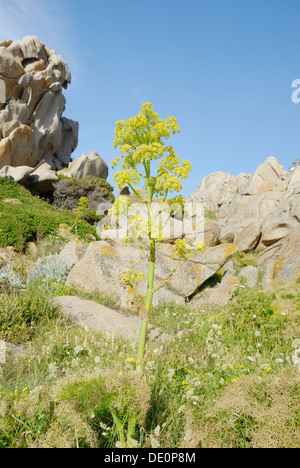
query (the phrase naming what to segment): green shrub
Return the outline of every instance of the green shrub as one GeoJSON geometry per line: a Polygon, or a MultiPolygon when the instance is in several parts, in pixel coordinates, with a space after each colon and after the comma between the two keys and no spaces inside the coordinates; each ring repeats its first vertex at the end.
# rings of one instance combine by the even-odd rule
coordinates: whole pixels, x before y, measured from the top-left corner
{"type": "Polygon", "coordinates": [[[28,241],[34,241],[40,238],[43,238],[55,233],[61,224],[65,224],[71,227],[73,233],[77,229],[78,236],[82,238],[89,234],[96,236],[96,229],[83,220],[78,220],[75,214],[55,208],[37,197],[33,196],[28,190],[21,186],[16,182],[9,179],[0,179],[0,247],[4,247],[8,245],[13,246],[18,250],[22,250],[28,241]]]}

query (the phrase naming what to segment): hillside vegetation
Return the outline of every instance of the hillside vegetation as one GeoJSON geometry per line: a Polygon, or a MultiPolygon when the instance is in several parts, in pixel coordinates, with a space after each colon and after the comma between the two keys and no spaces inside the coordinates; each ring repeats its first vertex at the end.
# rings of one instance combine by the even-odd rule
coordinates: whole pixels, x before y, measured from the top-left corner
{"type": "MultiPolygon", "coordinates": [[[[116,405],[121,420],[126,421],[130,409],[135,408],[139,417],[139,424],[135,433],[136,445],[143,447],[226,447],[230,448],[283,447],[300,447],[300,377],[297,351],[300,328],[300,283],[280,284],[268,291],[239,288],[233,301],[226,306],[191,311],[188,306],[182,307],[166,304],[153,310],[152,323],[172,335],[172,339],[164,342],[153,341],[147,345],[145,361],[145,379],[142,385],[137,385],[135,370],[136,342],[83,329],[66,321],[52,302],[57,295],[76,295],[81,293],[65,287],[63,270],[42,270],[42,277],[37,274],[27,277],[35,262],[31,255],[19,255],[15,260],[13,274],[21,280],[23,287],[18,289],[11,282],[1,289],[0,304],[0,338],[18,345],[17,352],[7,354],[6,364],[1,367],[0,423],[0,447],[78,447],[82,448],[115,447],[120,445],[110,411],[111,405],[116,405]]],[[[106,303],[107,299],[98,294],[89,298],[106,303]]]]}
{"type": "Polygon", "coordinates": [[[20,185],[16,182],[9,179],[0,179],[0,247],[12,246],[21,251],[29,241],[34,241],[55,234],[60,225],[64,224],[70,227],[72,232],[82,238],[89,234],[96,236],[96,228],[78,217],[71,212],[58,209],[37,197],[32,195],[30,191],[20,185]]]}

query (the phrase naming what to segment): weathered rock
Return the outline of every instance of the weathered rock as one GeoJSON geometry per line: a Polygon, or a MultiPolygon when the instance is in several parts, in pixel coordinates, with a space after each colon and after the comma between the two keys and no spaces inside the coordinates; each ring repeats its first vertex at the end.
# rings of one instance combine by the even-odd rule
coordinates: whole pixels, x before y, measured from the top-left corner
{"type": "Polygon", "coordinates": [[[191,308],[196,309],[200,307],[209,306],[217,306],[227,304],[234,296],[234,291],[238,288],[239,284],[238,277],[225,275],[220,284],[209,286],[202,291],[198,294],[194,296],[190,303],[191,308]]]}
{"type": "Polygon", "coordinates": [[[292,189],[296,190],[300,188],[300,165],[291,172],[290,181],[289,179],[288,189],[292,189]]]}
{"type": "MultiPolygon", "coordinates": [[[[120,242],[115,241],[110,244],[105,241],[90,243],[84,256],[71,271],[67,280],[68,285],[82,288],[87,291],[99,291],[110,297],[123,308],[132,308],[132,296],[130,288],[122,288],[119,277],[121,273],[129,269],[141,272],[147,277],[148,271],[148,264],[147,259],[138,248],[131,246],[125,246],[120,242]]],[[[184,303],[185,299],[192,295],[197,289],[202,284],[215,273],[233,256],[237,249],[235,245],[223,245],[207,249],[204,253],[195,255],[192,260],[182,262],[174,275],[154,296],[154,304],[173,301],[180,304],[184,303]]],[[[168,244],[162,244],[158,249],[157,255],[156,282],[162,281],[169,276],[176,264],[176,259],[171,258],[171,252],[172,246],[168,244]]],[[[147,287],[145,280],[139,285],[138,293],[145,296],[147,287]]]]}
{"type": "Polygon", "coordinates": [[[270,191],[275,190],[279,191],[285,189],[287,185],[283,182],[287,173],[274,157],[269,157],[265,162],[258,167],[252,176],[245,188],[243,192],[244,195],[250,195],[259,194],[270,191]]]}
{"type": "Polygon", "coordinates": [[[261,233],[261,223],[259,222],[253,221],[241,232],[235,241],[236,244],[240,252],[244,252],[247,253],[253,251],[256,247],[257,246],[260,239],[261,233]]]}
{"type": "Polygon", "coordinates": [[[0,171],[0,177],[7,177],[12,179],[21,184],[22,184],[26,181],[28,177],[34,170],[32,167],[28,166],[10,167],[12,166],[4,166],[0,171]]]}
{"type": "Polygon", "coordinates": [[[224,173],[217,173],[209,175],[201,181],[197,190],[189,199],[197,201],[204,204],[205,211],[213,211],[217,221],[221,228],[220,243],[236,243],[240,250],[246,252],[254,250],[261,252],[287,234],[300,223],[300,176],[299,167],[287,173],[275,158],[271,157],[261,164],[252,175],[241,173],[236,178],[224,173]]]}
{"type": "Polygon", "coordinates": [[[196,192],[189,197],[188,201],[196,200],[205,204],[205,210],[210,211],[218,211],[219,207],[222,203],[223,198],[225,193],[231,192],[235,193],[237,191],[236,182],[236,178],[230,174],[226,174],[222,172],[218,172],[209,175],[202,180],[199,185],[196,192]]]}
{"type": "Polygon", "coordinates": [[[291,231],[291,232],[278,242],[262,252],[258,258],[258,263],[263,269],[264,273],[263,286],[265,287],[269,286],[272,281],[276,279],[280,279],[286,282],[294,280],[300,277],[300,226],[291,231]]]}
{"type": "Polygon", "coordinates": [[[219,244],[220,242],[221,229],[220,225],[217,221],[211,220],[205,220],[203,223],[203,230],[192,234],[188,234],[185,238],[186,240],[190,240],[191,242],[200,241],[204,243],[206,247],[213,247],[219,244]]]}
{"type": "Polygon", "coordinates": [[[74,152],[78,145],[78,140],[79,126],[78,122],[69,119],[63,118],[61,119],[62,127],[62,134],[61,143],[56,153],[56,157],[55,161],[57,167],[59,162],[64,165],[68,165],[70,161],[72,152],[74,152]],[[59,159],[57,164],[56,159],[59,159]]]}
{"type": "Polygon", "coordinates": [[[23,73],[24,75],[24,69],[20,63],[20,61],[16,59],[12,53],[5,47],[0,47],[0,55],[1,59],[0,64],[0,74],[4,77],[15,79],[18,79],[23,73]]]}
{"type": "Polygon", "coordinates": [[[64,258],[69,265],[73,266],[77,264],[83,257],[86,250],[86,248],[82,242],[77,239],[74,239],[66,244],[66,245],[60,253],[60,257],[64,258]]]}
{"type": "Polygon", "coordinates": [[[98,178],[107,179],[108,175],[108,166],[100,156],[94,151],[87,155],[83,153],[80,158],[76,159],[69,165],[68,170],[65,174],[66,176],[74,178],[81,179],[87,176],[93,176],[98,178]]]}
{"type": "Polygon", "coordinates": [[[43,159],[49,163],[53,169],[59,170],[70,162],[71,153],[75,150],[78,140],[78,124],[62,117],[65,105],[65,99],[62,93],[62,88],[66,88],[71,81],[71,76],[68,66],[64,60],[53,51],[49,49],[35,36],[27,36],[20,41],[2,41],[0,48],[0,79],[5,82],[6,92],[6,103],[0,104],[0,169],[6,165],[15,166],[34,165],[43,159]]]}
{"type": "Polygon", "coordinates": [[[36,173],[34,172],[29,176],[24,184],[30,191],[40,194],[50,192],[54,190],[54,184],[59,180],[55,172],[56,171],[42,171],[44,172],[36,173]]]}
{"type": "MultiPolygon", "coordinates": [[[[72,296],[62,296],[55,299],[56,304],[61,307],[61,313],[68,318],[67,319],[76,323],[80,326],[86,328],[103,333],[108,333],[121,336],[126,339],[132,339],[136,340],[139,338],[141,322],[140,316],[126,316],[112,309],[106,307],[97,303],[72,296]]],[[[152,339],[156,338],[164,340],[169,337],[168,336],[156,329],[149,327],[149,338],[152,339]]]]}
{"type": "Polygon", "coordinates": [[[259,269],[251,265],[246,267],[242,268],[238,275],[238,278],[241,279],[243,278],[246,282],[246,286],[251,289],[255,289],[257,287],[258,283],[259,269]]]}
{"type": "Polygon", "coordinates": [[[263,231],[261,241],[265,246],[269,246],[277,242],[284,237],[291,231],[299,225],[298,221],[293,217],[291,217],[286,219],[277,221],[270,225],[263,231]]]}

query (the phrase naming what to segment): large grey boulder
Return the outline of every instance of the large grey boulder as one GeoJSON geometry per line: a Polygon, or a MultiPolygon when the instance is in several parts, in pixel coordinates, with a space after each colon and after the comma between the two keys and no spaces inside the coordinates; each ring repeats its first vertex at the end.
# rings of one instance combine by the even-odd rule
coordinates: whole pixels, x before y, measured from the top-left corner
{"type": "Polygon", "coordinates": [[[286,282],[292,281],[300,278],[300,226],[299,226],[288,233],[285,237],[262,252],[260,254],[258,258],[258,265],[263,268],[264,276],[263,283],[264,287],[270,286],[273,280],[280,279],[286,282]]]}
{"type": "Polygon", "coordinates": [[[261,241],[265,246],[269,246],[277,242],[284,237],[291,231],[299,225],[299,222],[293,217],[288,218],[280,220],[278,220],[273,223],[268,225],[264,230],[262,236],[261,241]]]}
{"type": "Polygon", "coordinates": [[[261,223],[257,221],[252,221],[239,235],[235,241],[236,244],[240,252],[244,252],[247,253],[253,251],[256,247],[257,246],[260,239],[261,233],[261,223]]]}
{"type": "Polygon", "coordinates": [[[80,158],[76,159],[69,165],[68,170],[64,174],[65,176],[74,178],[81,179],[87,176],[93,176],[98,178],[107,179],[108,175],[108,167],[104,160],[99,156],[97,152],[93,151],[87,155],[83,153],[80,158]]]}
{"type": "Polygon", "coordinates": [[[85,245],[79,240],[77,239],[73,239],[66,244],[60,253],[59,256],[65,260],[71,267],[78,263],[83,257],[85,253],[86,249],[85,245]]]}
{"type": "Polygon", "coordinates": [[[26,188],[35,193],[42,194],[53,191],[55,183],[58,181],[58,178],[55,171],[46,170],[42,171],[36,173],[34,172],[29,176],[24,184],[26,188]]]}
{"type": "Polygon", "coordinates": [[[23,184],[28,178],[28,177],[34,170],[32,167],[26,166],[13,167],[9,166],[4,166],[0,171],[0,177],[6,178],[10,178],[21,184],[23,184]]]}
{"type": "MultiPolygon", "coordinates": [[[[103,333],[107,333],[120,336],[126,339],[131,339],[138,340],[140,332],[141,322],[141,318],[138,316],[126,316],[112,309],[91,301],[74,296],[63,296],[55,298],[55,302],[60,308],[61,313],[69,320],[84,328],[103,333]]],[[[171,337],[150,326],[148,331],[149,339],[159,339],[164,340],[171,337]]]]}
{"type": "MultiPolygon", "coordinates": [[[[134,270],[144,273],[146,279],[148,272],[148,259],[136,245],[124,246],[121,241],[114,240],[109,243],[105,241],[91,243],[84,256],[74,267],[68,276],[66,284],[88,291],[98,291],[112,298],[122,308],[126,309],[135,307],[131,288],[121,286],[120,275],[127,270],[134,270]]],[[[220,245],[208,249],[203,253],[197,253],[191,260],[182,262],[176,272],[154,296],[154,305],[165,302],[175,302],[179,304],[184,304],[185,300],[195,293],[204,282],[213,275],[236,253],[237,249],[235,245],[220,245]]],[[[163,243],[157,250],[157,255],[155,283],[165,280],[173,270],[177,262],[176,258],[172,258],[172,245],[163,243]]],[[[138,294],[146,295],[147,287],[146,280],[141,282],[137,290],[138,294]]]]}

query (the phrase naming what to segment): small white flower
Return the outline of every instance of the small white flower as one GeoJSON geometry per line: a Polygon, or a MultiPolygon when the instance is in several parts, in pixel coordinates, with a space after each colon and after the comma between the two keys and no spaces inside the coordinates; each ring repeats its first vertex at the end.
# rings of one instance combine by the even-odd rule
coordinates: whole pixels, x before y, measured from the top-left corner
{"type": "Polygon", "coordinates": [[[260,332],[257,331],[254,333],[255,337],[259,337],[260,336],[260,332]]]}
{"type": "Polygon", "coordinates": [[[283,359],[279,358],[274,361],[277,363],[282,363],[285,361],[283,359]]]}
{"type": "Polygon", "coordinates": [[[76,356],[77,355],[82,351],[83,351],[83,348],[81,346],[77,346],[74,348],[74,352],[76,356]]]}
{"type": "Polygon", "coordinates": [[[162,428],[158,425],[155,429],[154,431],[154,435],[157,437],[159,437],[161,429],[162,428]]]}
{"type": "Polygon", "coordinates": [[[125,448],[122,442],[118,441],[116,443],[116,448],[125,448]]]}
{"type": "Polygon", "coordinates": [[[160,445],[158,441],[151,435],[151,447],[154,448],[160,448],[160,445]]]}
{"type": "Polygon", "coordinates": [[[256,358],[251,356],[247,356],[247,359],[252,362],[256,362],[256,358]]]}

